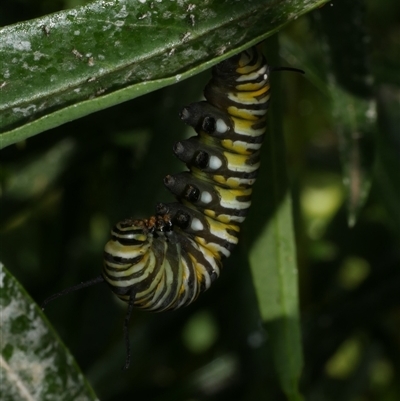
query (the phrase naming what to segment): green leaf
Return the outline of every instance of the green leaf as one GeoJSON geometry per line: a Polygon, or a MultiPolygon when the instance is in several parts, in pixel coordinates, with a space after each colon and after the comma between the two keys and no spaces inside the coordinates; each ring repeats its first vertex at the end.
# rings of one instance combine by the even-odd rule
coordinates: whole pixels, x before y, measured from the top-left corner
{"type": "Polygon", "coordinates": [[[371,185],[371,181],[373,161],[373,144],[374,136],[377,131],[377,120],[376,103],[373,97],[372,83],[373,83],[369,65],[368,40],[363,22],[365,18],[364,1],[358,0],[349,2],[345,0],[337,0],[334,7],[326,7],[319,12],[321,17],[321,29],[325,34],[328,47],[330,69],[333,73],[330,78],[330,89],[332,101],[332,115],[335,127],[339,136],[343,173],[343,180],[347,194],[348,214],[349,227],[355,224],[358,214],[367,199],[371,185]]]}
{"type": "Polygon", "coordinates": [[[187,4],[183,2],[141,2],[130,0],[115,0],[110,2],[96,1],[85,6],[6,27],[0,30],[0,89],[1,93],[0,114],[0,147],[4,147],[53,127],[133,98],[189,77],[206,69],[236,52],[264,39],[297,17],[326,2],[326,0],[296,1],[249,0],[244,7],[242,2],[222,2],[218,0],[211,0],[205,5],[203,0],[195,0],[187,4]]]}
{"type": "Polygon", "coordinates": [[[400,200],[400,137],[399,133],[400,121],[400,92],[399,88],[392,85],[381,85],[378,95],[379,112],[380,120],[380,131],[377,140],[377,160],[375,172],[376,182],[380,192],[395,228],[399,231],[400,227],[400,212],[399,208],[400,200]]]}
{"type": "MultiPolygon", "coordinates": [[[[255,193],[262,194],[254,198],[252,214],[248,217],[253,231],[251,235],[252,243],[249,255],[249,259],[259,306],[260,313],[266,329],[274,357],[275,364],[282,387],[289,400],[302,400],[298,387],[302,366],[302,358],[298,302],[296,253],[294,239],[291,199],[286,172],[285,151],[282,127],[282,119],[278,91],[273,90],[274,84],[278,87],[276,75],[271,84],[272,89],[271,108],[268,117],[270,124],[262,150],[262,160],[261,175],[255,186],[255,193]]],[[[267,48],[271,50],[278,45],[274,43],[267,48]]]]}
{"type": "Polygon", "coordinates": [[[2,401],[56,399],[61,401],[66,400],[97,400],[96,396],[88,383],[84,378],[75,361],[53,330],[38,307],[11,274],[0,263],[0,296],[1,318],[0,334],[1,340],[0,368],[2,395],[2,401]]]}

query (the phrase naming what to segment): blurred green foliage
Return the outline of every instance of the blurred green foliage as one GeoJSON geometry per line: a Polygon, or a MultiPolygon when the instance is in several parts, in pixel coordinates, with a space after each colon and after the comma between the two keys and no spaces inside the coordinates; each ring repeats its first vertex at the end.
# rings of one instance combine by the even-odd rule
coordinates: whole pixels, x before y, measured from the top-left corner
{"type": "MultiPolygon", "coordinates": [[[[329,10],[342,6],[339,0],[296,21],[279,33],[281,59],[269,58],[270,65],[288,65],[305,69],[306,77],[286,72],[272,89],[282,112],[287,150],[287,162],[294,203],[295,229],[298,258],[304,356],[302,391],[308,401],[395,401],[400,399],[400,7],[397,0],[368,0],[355,2],[361,7],[340,15],[350,31],[325,22],[335,18],[329,10]],[[353,76],[372,77],[367,84],[369,91],[366,95],[346,86],[346,79],[353,76]],[[372,104],[366,129],[352,113],[358,102],[372,104]],[[350,45],[352,28],[363,39],[358,42],[361,57],[350,45]],[[353,52],[358,64],[345,64],[351,58],[347,52],[353,52]],[[353,202],[354,189],[363,195],[353,202]],[[350,229],[347,220],[356,221],[350,229]],[[372,183],[371,192],[363,191],[372,183]],[[332,44],[332,35],[338,35],[332,44]]],[[[210,73],[204,73],[186,81],[64,125],[1,151],[2,200],[0,218],[0,257],[38,303],[51,293],[99,274],[103,248],[111,225],[122,218],[149,216],[158,200],[172,200],[162,185],[163,175],[183,169],[168,150],[176,139],[191,134],[176,117],[181,106],[199,98],[210,73]]],[[[272,365],[264,364],[272,350],[261,346],[267,342],[269,333],[262,330],[255,304],[250,272],[242,262],[243,249],[239,249],[226,263],[223,278],[197,302],[184,310],[158,315],[135,312],[131,324],[132,366],[126,375],[120,372],[124,355],[121,331],[124,307],[102,286],[75,293],[50,306],[45,313],[73,354],[101,400],[141,399],[162,400],[283,400],[272,365]]],[[[83,3],[79,1],[5,0],[0,4],[0,24],[5,25],[83,3]]],[[[268,193],[258,193],[253,213],[257,216],[268,193]]],[[[257,218],[251,218],[243,233],[258,232],[257,218]]],[[[269,174],[264,170],[261,179],[269,174]]]]}

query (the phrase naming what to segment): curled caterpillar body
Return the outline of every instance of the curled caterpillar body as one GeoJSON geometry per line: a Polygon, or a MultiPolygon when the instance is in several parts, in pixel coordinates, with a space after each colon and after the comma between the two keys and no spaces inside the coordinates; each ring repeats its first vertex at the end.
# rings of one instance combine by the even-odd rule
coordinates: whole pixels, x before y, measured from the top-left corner
{"type": "Polygon", "coordinates": [[[156,311],[178,308],[190,304],[217,279],[221,271],[223,258],[228,257],[238,241],[239,224],[243,222],[251,203],[252,188],[259,168],[259,152],[266,129],[266,114],[270,97],[269,68],[261,52],[255,46],[217,65],[213,70],[213,75],[204,92],[206,101],[191,104],[181,111],[181,119],[196,130],[197,136],[176,143],[173,150],[176,156],[185,163],[189,171],[165,177],[164,184],[175,196],[178,202],[158,205],[155,216],[140,220],[127,219],[118,223],[111,231],[112,238],[105,246],[102,276],[118,297],[136,307],[156,311]]]}

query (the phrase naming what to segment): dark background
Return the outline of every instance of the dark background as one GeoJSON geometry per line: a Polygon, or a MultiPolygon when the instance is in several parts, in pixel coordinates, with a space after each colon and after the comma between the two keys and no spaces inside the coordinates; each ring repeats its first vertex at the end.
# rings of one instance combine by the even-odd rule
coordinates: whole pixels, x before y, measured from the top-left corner
{"type": "MultiPolygon", "coordinates": [[[[316,73],[325,87],[329,86],[323,45],[320,40],[320,11],[304,16],[279,33],[282,60],[269,60],[272,65],[312,66],[312,75],[287,74],[280,76],[282,100],[287,151],[287,162],[293,197],[300,284],[300,294],[305,364],[301,387],[308,400],[395,401],[400,400],[400,296],[399,207],[400,161],[400,6],[397,0],[369,0],[361,3],[366,9],[364,24],[370,39],[368,50],[375,83],[374,90],[379,100],[379,138],[385,137],[388,154],[374,143],[375,157],[395,160],[388,177],[374,169],[372,190],[354,228],[348,228],[345,192],[343,188],[338,139],[331,116],[331,103],[312,77],[316,73]]],[[[172,143],[190,132],[179,119],[178,112],[182,106],[198,99],[211,73],[207,72],[191,79],[38,135],[1,151],[2,202],[0,216],[1,259],[38,303],[54,292],[99,274],[102,262],[102,251],[112,224],[123,218],[151,216],[157,201],[170,201],[171,197],[162,185],[163,175],[183,169],[172,156],[172,143]]],[[[128,372],[121,373],[124,356],[122,325],[125,307],[102,285],[69,295],[48,307],[46,313],[102,400],[138,399],[161,400],[253,400],[282,398],[272,366],[261,365],[259,343],[269,339],[256,337],[257,312],[252,309],[254,298],[249,271],[240,270],[240,249],[226,262],[223,277],[199,301],[183,310],[160,314],[134,311],[131,325],[132,367],[128,372]]],[[[83,1],[3,0],[0,5],[0,25],[6,25],[84,3],[83,1]]],[[[263,355],[271,351],[261,346],[263,355]]]]}

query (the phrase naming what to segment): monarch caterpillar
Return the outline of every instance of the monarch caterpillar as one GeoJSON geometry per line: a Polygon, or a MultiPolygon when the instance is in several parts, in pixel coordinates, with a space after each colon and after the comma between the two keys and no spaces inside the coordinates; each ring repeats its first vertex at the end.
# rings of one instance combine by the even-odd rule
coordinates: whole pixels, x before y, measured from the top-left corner
{"type": "Polygon", "coordinates": [[[178,308],[190,304],[217,279],[220,273],[222,259],[229,256],[238,241],[239,223],[243,223],[249,207],[252,188],[259,166],[259,151],[266,127],[266,114],[269,98],[269,72],[263,55],[254,47],[217,65],[213,71],[213,77],[206,87],[204,92],[207,102],[194,103],[182,109],[181,118],[196,130],[198,135],[176,143],[173,150],[176,156],[187,165],[189,171],[165,176],[164,185],[176,196],[178,203],[158,204],[155,216],[142,220],[127,219],[118,223],[111,231],[111,240],[105,245],[104,262],[102,276],[119,298],[140,308],[156,311],[178,308]]]}
{"type": "Polygon", "coordinates": [[[51,296],[44,301],[42,308],[50,301],[70,292],[101,282],[106,282],[117,296],[128,303],[124,324],[124,336],[127,350],[125,368],[130,365],[130,350],[128,325],[133,307],[156,311],[179,308],[190,304],[220,276],[223,258],[228,257],[238,241],[240,225],[244,220],[251,203],[252,186],[255,181],[259,167],[259,152],[266,129],[266,116],[270,95],[269,68],[264,57],[257,47],[253,47],[220,63],[213,68],[212,78],[204,90],[206,101],[193,103],[183,108],[180,115],[182,120],[196,130],[197,136],[176,143],[173,148],[174,153],[188,167],[189,171],[166,176],[163,183],[175,196],[178,202],[157,204],[155,215],[147,219],[126,219],[116,224],[111,231],[111,240],[105,245],[103,273],[94,279],[69,288],[51,296]]]}

